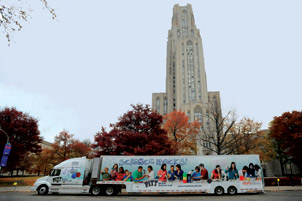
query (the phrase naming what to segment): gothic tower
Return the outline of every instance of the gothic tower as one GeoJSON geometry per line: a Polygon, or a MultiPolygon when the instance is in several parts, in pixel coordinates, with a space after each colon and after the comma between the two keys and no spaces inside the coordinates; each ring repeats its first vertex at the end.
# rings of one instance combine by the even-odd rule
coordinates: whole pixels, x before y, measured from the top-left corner
{"type": "MultiPolygon", "coordinates": [[[[173,9],[172,26],[168,33],[166,68],[166,93],[152,93],[152,108],[160,113],[164,115],[173,111],[174,110],[183,110],[189,117],[189,121],[198,120],[203,126],[210,129],[211,125],[209,114],[209,109],[212,103],[220,107],[220,96],[219,92],[208,92],[203,51],[203,47],[199,29],[196,28],[192,7],[189,3],[185,6],[180,6],[176,4],[173,9]]],[[[209,143],[205,143],[201,147],[199,142],[197,145],[198,148],[197,155],[210,154],[207,147],[212,145],[209,143]]]]}

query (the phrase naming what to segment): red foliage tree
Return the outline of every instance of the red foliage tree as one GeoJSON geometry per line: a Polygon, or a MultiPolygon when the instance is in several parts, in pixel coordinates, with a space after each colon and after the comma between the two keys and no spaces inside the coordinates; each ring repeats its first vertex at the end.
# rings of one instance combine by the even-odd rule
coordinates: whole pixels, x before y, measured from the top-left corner
{"type": "Polygon", "coordinates": [[[302,147],[302,111],[295,111],[291,112],[286,112],[282,114],[282,115],[278,117],[274,117],[274,119],[271,124],[270,130],[271,134],[270,135],[277,143],[280,149],[282,150],[283,154],[285,154],[291,157],[291,159],[294,163],[298,165],[298,166],[301,172],[302,168],[302,157],[301,153],[302,147]]]}
{"type": "MultiPolygon", "coordinates": [[[[23,112],[16,110],[16,108],[5,108],[0,111],[0,125],[1,129],[7,133],[9,137],[9,141],[12,146],[11,152],[9,156],[6,169],[12,171],[19,168],[20,164],[24,158],[25,154],[30,153],[37,153],[41,152],[41,148],[39,144],[42,140],[40,136],[40,132],[38,129],[38,121],[34,118],[23,112]]],[[[0,130],[0,152],[2,152],[6,143],[6,138],[3,132],[0,130]]]]}
{"type": "Polygon", "coordinates": [[[63,161],[69,158],[82,157],[91,157],[91,152],[90,141],[82,142],[77,139],[74,139],[74,135],[73,134],[69,134],[68,131],[63,130],[63,131],[58,134],[60,135],[55,136],[55,141],[53,145],[52,144],[54,155],[55,163],[58,163],[63,161]]]}
{"type": "Polygon", "coordinates": [[[53,145],[53,150],[55,151],[57,160],[60,162],[65,160],[70,157],[69,156],[69,155],[72,151],[72,145],[74,140],[73,137],[75,135],[71,134],[70,134],[66,131],[64,130],[60,132],[59,135],[55,136],[55,141],[53,145]]]}
{"type": "Polygon", "coordinates": [[[156,112],[151,110],[148,105],[144,106],[142,104],[132,105],[132,109],[119,118],[119,122],[111,126],[112,129],[107,133],[104,128],[99,132],[95,136],[95,142],[92,146],[95,150],[97,155],[166,155],[170,155],[174,153],[171,142],[169,139],[165,130],[161,128],[162,126],[162,116],[156,112]]]}
{"type": "Polygon", "coordinates": [[[196,146],[197,144],[196,139],[196,135],[199,133],[200,125],[197,120],[191,123],[189,123],[189,118],[185,113],[185,112],[174,110],[174,111],[164,116],[164,118],[166,121],[163,128],[168,132],[170,138],[173,142],[173,146],[175,150],[175,155],[190,155],[194,154],[195,155],[197,150],[196,146]]]}
{"type": "Polygon", "coordinates": [[[87,156],[85,157],[90,157],[92,149],[91,151],[91,149],[90,144],[87,144],[82,142],[78,140],[74,140],[71,148],[72,148],[71,156],[74,157],[82,157],[87,156]]]}

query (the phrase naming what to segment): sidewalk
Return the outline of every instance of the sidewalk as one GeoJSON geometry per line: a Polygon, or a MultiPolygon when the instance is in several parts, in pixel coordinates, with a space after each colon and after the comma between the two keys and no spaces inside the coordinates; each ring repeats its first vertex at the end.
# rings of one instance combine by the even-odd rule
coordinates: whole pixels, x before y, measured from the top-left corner
{"type": "Polygon", "coordinates": [[[30,192],[30,190],[31,186],[18,186],[20,187],[16,186],[18,187],[0,187],[0,193],[5,192],[30,192]]]}
{"type": "MultiPolygon", "coordinates": [[[[271,186],[267,186],[269,187],[265,187],[264,190],[266,192],[283,191],[302,191],[302,186],[271,186]]],[[[30,190],[31,186],[21,186],[19,187],[0,187],[0,193],[5,192],[30,192],[30,190]]]]}
{"type": "Polygon", "coordinates": [[[268,187],[264,187],[264,191],[266,192],[281,191],[300,191],[298,190],[302,191],[302,186],[278,186],[280,187],[276,186],[266,186],[268,187]]]}

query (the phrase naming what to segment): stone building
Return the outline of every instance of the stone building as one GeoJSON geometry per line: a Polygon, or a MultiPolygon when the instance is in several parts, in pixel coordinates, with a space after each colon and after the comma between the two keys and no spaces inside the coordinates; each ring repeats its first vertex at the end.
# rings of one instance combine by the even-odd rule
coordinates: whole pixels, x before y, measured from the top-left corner
{"type": "MultiPolygon", "coordinates": [[[[152,94],[152,109],[157,111],[161,114],[164,115],[175,110],[180,110],[185,112],[189,117],[189,121],[197,120],[207,129],[211,130],[211,126],[209,110],[213,105],[218,106],[219,112],[221,107],[220,100],[220,95],[218,91],[213,92],[209,92],[207,88],[207,80],[206,75],[202,41],[199,30],[196,26],[191,4],[184,6],[179,6],[178,4],[173,7],[172,27],[168,33],[166,65],[166,92],[152,94]]],[[[212,145],[205,142],[204,146],[199,145],[203,142],[198,141],[197,146],[197,155],[210,154],[206,147],[212,145]]]]}

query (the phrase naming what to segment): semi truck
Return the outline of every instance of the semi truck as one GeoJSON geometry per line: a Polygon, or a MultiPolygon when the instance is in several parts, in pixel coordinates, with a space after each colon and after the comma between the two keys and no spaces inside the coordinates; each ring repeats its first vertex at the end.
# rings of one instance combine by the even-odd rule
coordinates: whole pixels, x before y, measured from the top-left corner
{"type": "Polygon", "coordinates": [[[249,166],[249,164],[260,165],[259,155],[222,155],[200,156],[113,156],[102,156],[92,159],[88,159],[84,157],[80,158],[75,158],[69,159],[55,166],[50,172],[49,176],[47,176],[37,179],[31,189],[40,195],[44,195],[50,193],[56,194],[75,193],[89,193],[93,195],[103,195],[112,196],[122,192],[133,193],[188,193],[192,192],[199,193],[205,193],[221,195],[227,193],[232,195],[237,193],[258,192],[263,192],[263,175],[253,178],[247,177],[241,173],[244,166],[249,166]],[[155,178],[151,180],[145,179],[138,181],[129,181],[103,180],[101,172],[106,166],[110,170],[115,164],[128,170],[133,173],[140,165],[146,170],[148,166],[152,166],[155,175],[162,165],[166,164],[168,171],[171,165],[176,166],[178,163],[185,174],[190,173],[197,166],[202,163],[207,170],[210,178],[213,169],[219,164],[223,172],[232,162],[236,163],[237,170],[239,170],[239,174],[237,179],[227,179],[227,177],[220,179],[202,179],[198,181],[191,181],[176,179],[173,181],[166,180],[162,182],[155,178]]]}

